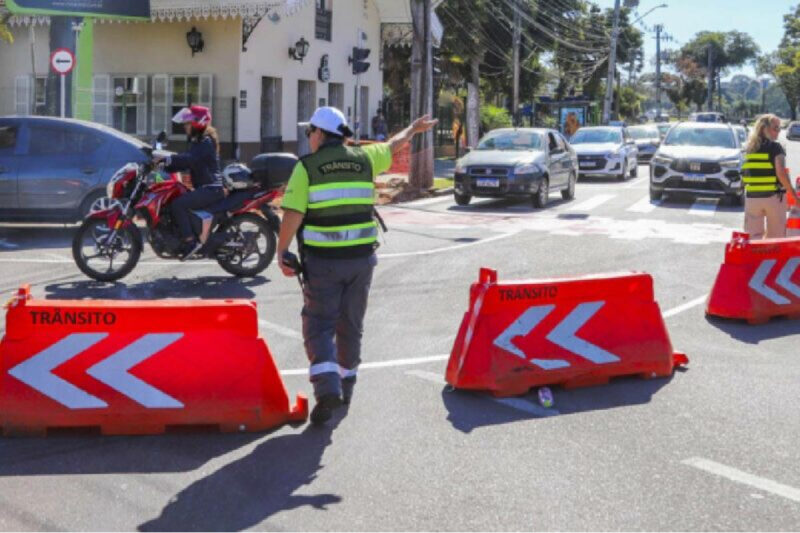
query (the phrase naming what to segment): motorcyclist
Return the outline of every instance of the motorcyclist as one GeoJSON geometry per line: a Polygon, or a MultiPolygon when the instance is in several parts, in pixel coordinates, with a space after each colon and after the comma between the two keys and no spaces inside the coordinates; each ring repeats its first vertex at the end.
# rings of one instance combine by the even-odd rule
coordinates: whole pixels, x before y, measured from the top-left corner
{"type": "Polygon", "coordinates": [[[211,126],[211,113],[207,107],[193,105],[179,111],[173,118],[173,122],[184,126],[190,145],[187,152],[166,157],[166,170],[170,172],[190,172],[193,190],[177,198],[171,205],[171,213],[178,227],[183,242],[180,251],[180,259],[184,260],[198,252],[204,244],[193,234],[190,211],[202,209],[224,198],[224,190],[219,169],[219,143],[217,131],[211,126]]]}

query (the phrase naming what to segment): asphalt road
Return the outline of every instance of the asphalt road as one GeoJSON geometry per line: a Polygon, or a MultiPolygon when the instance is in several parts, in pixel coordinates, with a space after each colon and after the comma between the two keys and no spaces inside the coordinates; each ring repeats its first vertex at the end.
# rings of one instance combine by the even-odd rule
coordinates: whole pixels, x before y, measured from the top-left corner
{"type": "MultiPolygon", "coordinates": [[[[777,320],[760,327],[705,318],[703,304],[723,257],[724,244],[742,223],[742,210],[708,200],[648,202],[647,167],[641,166],[638,179],[627,182],[580,182],[572,203],[555,198],[545,211],[511,201],[478,201],[464,209],[443,198],[381,209],[390,228],[375,277],[366,324],[363,367],[352,406],[327,429],[284,427],[267,434],[177,435],[132,438],[70,437],[0,440],[0,529],[7,530],[585,530],[796,530],[800,521],[800,392],[799,321],[777,320]],[[555,408],[546,411],[530,396],[505,404],[484,395],[448,391],[443,384],[444,367],[468,299],[468,290],[482,266],[497,268],[503,280],[635,270],[651,272],[674,346],[692,359],[687,369],[668,379],[622,379],[605,386],[555,391],[555,408]]],[[[72,228],[1,226],[0,231],[0,295],[5,299],[22,282],[32,283],[34,296],[53,298],[249,298],[258,301],[262,328],[290,392],[311,392],[299,329],[300,295],[295,281],[283,278],[273,264],[261,278],[243,282],[228,277],[216,265],[164,263],[148,257],[124,283],[108,286],[88,282],[72,264],[68,249],[72,228]]],[[[789,166],[800,171],[800,148],[790,142],[789,166]]]]}

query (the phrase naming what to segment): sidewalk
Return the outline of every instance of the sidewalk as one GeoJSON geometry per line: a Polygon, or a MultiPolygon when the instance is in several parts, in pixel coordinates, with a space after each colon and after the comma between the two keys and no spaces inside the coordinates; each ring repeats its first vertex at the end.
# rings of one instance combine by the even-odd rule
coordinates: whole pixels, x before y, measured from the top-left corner
{"type": "Polygon", "coordinates": [[[439,196],[452,193],[452,181],[454,177],[455,159],[435,159],[434,164],[434,187],[426,191],[408,189],[408,174],[395,174],[385,173],[377,177],[375,181],[378,192],[378,204],[383,205],[410,201],[421,198],[439,196]]]}

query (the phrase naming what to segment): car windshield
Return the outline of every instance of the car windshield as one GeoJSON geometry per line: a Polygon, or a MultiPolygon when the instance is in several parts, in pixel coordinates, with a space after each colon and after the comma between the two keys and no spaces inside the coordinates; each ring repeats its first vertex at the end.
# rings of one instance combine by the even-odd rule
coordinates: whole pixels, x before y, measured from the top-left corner
{"type": "Polygon", "coordinates": [[[622,138],[620,130],[605,129],[580,129],[571,137],[570,142],[571,144],[592,143],[622,143],[622,138]]]}
{"type": "Polygon", "coordinates": [[[653,127],[632,127],[628,129],[629,133],[633,138],[638,140],[643,139],[650,139],[659,137],[659,132],[657,128],[653,127]]]}
{"type": "Polygon", "coordinates": [[[491,132],[480,141],[477,150],[506,150],[517,151],[542,150],[542,135],[534,132],[516,131],[499,131],[497,132],[491,132]]]}
{"type": "Polygon", "coordinates": [[[735,148],[734,137],[729,129],[702,127],[687,125],[683,126],[678,126],[672,129],[665,140],[664,145],[696,146],[728,148],[735,148]]]}

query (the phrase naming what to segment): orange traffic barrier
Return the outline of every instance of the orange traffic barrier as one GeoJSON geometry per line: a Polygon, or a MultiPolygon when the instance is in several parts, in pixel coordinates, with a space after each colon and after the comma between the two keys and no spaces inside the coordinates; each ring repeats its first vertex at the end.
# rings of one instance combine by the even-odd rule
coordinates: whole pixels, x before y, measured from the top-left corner
{"type": "Polygon", "coordinates": [[[724,262],[721,266],[707,304],[707,314],[720,317],[746,320],[752,324],[763,323],[776,316],[785,316],[800,318],[800,238],[775,239],[751,241],[747,233],[734,232],[731,241],[726,245],[724,262]]]}
{"type": "Polygon", "coordinates": [[[688,363],[687,356],[673,351],[658,304],[654,300],[652,277],[633,273],[591,276],[582,278],[498,283],[495,270],[481,269],[479,281],[471,286],[469,309],[464,317],[447,366],[446,381],[455,388],[491,391],[496,396],[521,395],[534,386],[559,385],[569,388],[607,383],[612,376],[639,375],[646,378],[671,376],[675,366],[688,363]]]}
{"type": "MultiPolygon", "coordinates": [[[[793,195],[789,194],[787,199],[790,207],[787,217],[787,237],[800,237],[800,206],[796,205],[793,195]]],[[[796,189],[794,190],[800,191],[800,177],[798,177],[796,181],[796,189]]]]}
{"type": "Polygon", "coordinates": [[[53,429],[72,428],[96,429],[105,434],[154,434],[184,427],[212,428],[223,432],[264,430],[287,422],[303,422],[307,417],[308,401],[299,394],[293,407],[265,341],[258,336],[256,307],[253,302],[178,300],[152,301],[80,301],[32,300],[27,285],[7,306],[5,335],[0,344],[0,430],[4,435],[23,434],[42,435],[53,429]]]}

